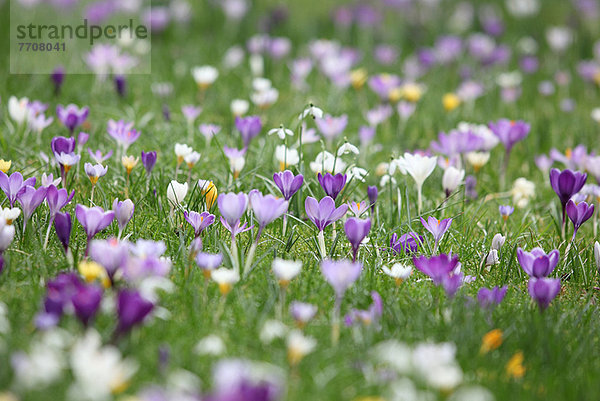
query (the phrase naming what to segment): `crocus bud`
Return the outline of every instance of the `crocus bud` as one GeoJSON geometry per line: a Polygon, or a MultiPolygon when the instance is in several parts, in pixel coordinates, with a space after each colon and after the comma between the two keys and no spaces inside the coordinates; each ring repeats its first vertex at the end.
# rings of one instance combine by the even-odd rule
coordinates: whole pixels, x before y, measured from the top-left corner
{"type": "Polygon", "coordinates": [[[117,333],[122,334],[128,332],[132,327],[143,322],[143,321],[152,310],[154,307],[153,303],[143,298],[140,293],[134,290],[122,290],[118,295],[117,308],[118,320],[117,333]]]}
{"type": "Polygon", "coordinates": [[[496,249],[492,249],[488,254],[485,264],[487,265],[485,266],[490,266],[495,265],[499,263],[498,251],[496,249]]]}
{"type": "Polygon", "coordinates": [[[369,200],[372,213],[374,210],[374,206],[377,200],[378,196],[378,190],[376,186],[369,186],[367,189],[367,193],[369,200]]]}
{"type": "Polygon", "coordinates": [[[458,169],[450,165],[444,172],[442,180],[442,185],[447,197],[456,190],[462,182],[465,175],[465,171],[461,169],[458,169]]]}
{"type": "Polygon", "coordinates": [[[55,68],[52,73],[51,76],[52,81],[54,85],[54,93],[57,94],[59,93],[62,85],[63,84],[65,75],[65,71],[63,67],[59,66],[60,67],[55,68]]]}
{"type": "Polygon", "coordinates": [[[113,210],[118,223],[119,231],[122,232],[126,226],[133,216],[135,207],[133,203],[130,199],[126,199],[123,201],[119,201],[118,198],[113,201],[113,210]]]}
{"type": "Polygon", "coordinates": [[[498,251],[500,251],[505,242],[505,236],[503,236],[499,233],[498,233],[493,237],[492,242],[491,249],[498,251]]]}
{"type": "Polygon", "coordinates": [[[10,245],[12,242],[15,235],[15,228],[13,225],[9,225],[5,223],[4,222],[3,226],[0,230],[0,254],[6,250],[10,245]]]}
{"type": "Polygon", "coordinates": [[[126,93],[126,82],[125,77],[121,75],[117,75],[114,79],[115,89],[117,93],[120,97],[124,97],[126,93]]]}
{"type": "Polygon", "coordinates": [[[156,151],[144,152],[142,150],[141,156],[142,162],[146,171],[147,175],[150,175],[155,165],[157,158],[157,153],[156,151]]]}
{"type": "Polygon", "coordinates": [[[89,286],[82,286],[76,294],[71,299],[75,313],[78,319],[87,327],[90,321],[96,314],[100,306],[103,290],[99,287],[91,285],[89,286]]]}
{"type": "Polygon", "coordinates": [[[81,131],[78,136],[77,141],[77,145],[80,150],[82,149],[84,145],[88,142],[89,138],[90,135],[88,133],[81,131]]]}
{"type": "Polygon", "coordinates": [[[56,212],[54,221],[54,225],[57,236],[61,242],[64,248],[65,252],[67,252],[69,244],[70,237],[72,225],[71,218],[69,213],[56,212]]]}

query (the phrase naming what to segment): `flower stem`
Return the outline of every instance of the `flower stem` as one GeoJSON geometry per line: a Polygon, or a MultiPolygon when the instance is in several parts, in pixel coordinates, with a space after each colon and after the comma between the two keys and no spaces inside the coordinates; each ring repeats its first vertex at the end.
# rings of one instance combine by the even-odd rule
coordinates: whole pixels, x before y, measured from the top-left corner
{"type": "Polygon", "coordinates": [[[325,245],[324,234],[322,230],[320,230],[318,236],[317,235],[319,246],[319,247],[322,259],[325,259],[326,257],[326,250],[325,245]]]}
{"type": "Polygon", "coordinates": [[[53,223],[54,218],[52,217],[51,216],[48,226],[44,242],[43,248],[44,252],[46,250],[49,238],[50,230],[53,223]]]}

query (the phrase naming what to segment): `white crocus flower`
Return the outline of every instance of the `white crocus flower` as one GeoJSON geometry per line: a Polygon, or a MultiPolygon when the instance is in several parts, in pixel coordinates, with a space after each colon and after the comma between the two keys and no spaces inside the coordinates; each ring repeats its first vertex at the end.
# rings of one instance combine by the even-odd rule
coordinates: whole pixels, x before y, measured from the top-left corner
{"type": "Polygon", "coordinates": [[[211,278],[218,284],[220,291],[222,295],[227,295],[231,290],[232,286],[240,280],[239,273],[235,270],[230,269],[226,268],[218,268],[220,269],[213,270],[211,274],[211,278]]]}
{"type": "Polygon", "coordinates": [[[474,169],[477,173],[489,160],[490,156],[490,152],[470,152],[465,155],[466,156],[466,160],[474,169]]]}
{"type": "Polygon", "coordinates": [[[28,103],[29,105],[29,99],[25,97],[19,99],[14,96],[10,96],[8,103],[8,112],[11,118],[19,125],[25,122],[28,116],[29,112],[28,103]]]}
{"type": "Polygon", "coordinates": [[[281,140],[285,139],[286,135],[291,136],[293,136],[293,131],[284,127],[282,123],[278,128],[274,128],[268,131],[268,135],[277,134],[277,135],[281,140]]]}
{"type": "Polygon", "coordinates": [[[269,344],[274,340],[285,336],[288,330],[287,326],[284,325],[281,321],[277,320],[267,320],[264,324],[259,334],[259,340],[265,344],[269,344]]]}
{"type": "Polygon", "coordinates": [[[207,65],[203,66],[195,67],[192,69],[192,73],[194,80],[200,89],[205,89],[212,85],[218,77],[219,73],[217,69],[212,66],[207,65]]]}
{"type": "Polygon", "coordinates": [[[292,149],[288,148],[284,145],[280,145],[275,148],[275,158],[279,163],[281,172],[290,166],[294,166],[298,164],[300,160],[298,151],[296,149],[292,149]]]}
{"type": "Polygon", "coordinates": [[[411,154],[407,152],[398,161],[402,171],[403,168],[414,180],[417,186],[418,196],[418,213],[421,214],[422,204],[422,187],[424,182],[431,174],[434,170],[437,164],[437,157],[430,157],[417,154],[411,154]]]}
{"type": "Polygon", "coordinates": [[[187,194],[188,190],[188,183],[180,183],[173,179],[169,184],[167,190],[167,197],[169,201],[173,207],[180,205],[183,200],[187,194]]]}
{"type": "Polygon", "coordinates": [[[181,164],[185,159],[185,157],[192,153],[194,149],[186,144],[175,143],[174,149],[177,159],[177,164],[181,164]]]}
{"type": "Polygon", "coordinates": [[[495,250],[500,251],[505,242],[506,237],[499,233],[498,233],[496,234],[495,234],[492,240],[491,248],[495,250]]]}
{"type": "Polygon", "coordinates": [[[230,107],[231,111],[234,116],[242,116],[246,114],[248,112],[249,108],[249,103],[247,100],[241,99],[235,99],[231,101],[230,107]]]}
{"type": "Polygon", "coordinates": [[[286,287],[292,279],[296,277],[301,271],[302,267],[302,261],[285,260],[280,258],[277,258],[273,261],[272,266],[273,272],[277,278],[279,282],[282,287],[286,287]]]}
{"type": "Polygon", "coordinates": [[[200,355],[207,355],[218,356],[224,353],[226,348],[224,342],[219,336],[215,335],[208,335],[199,341],[194,348],[194,352],[200,355]]]}
{"type": "Polygon", "coordinates": [[[289,333],[287,340],[288,358],[291,365],[297,365],[305,356],[311,352],[316,348],[317,342],[314,338],[304,335],[300,330],[294,330],[289,333]]]}
{"type": "Polygon", "coordinates": [[[189,154],[185,156],[184,160],[190,169],[191,168],[200,160],[200,153],[194,151],[189,154]]]}
{"type": "Polygon", "coordinates": [[[442,180],[442,185],[447,197],[448,196],[453,193],[462,183],[465,175],[465,170],[459,169],[453,166],[449,166],[444,172],[442,180]]]}
{"type": "Polygon", "coordinates": [[[382,271],[387,275],[395,279],[397,286],[404,280],[408,278],[412,272],[412,266],[406,266],[400,263],[396,263],[390,268],[383,266],[382,271]]]}
{"type": "Polygon", "coordinates": [[[17,219],[21,213],[21,209],[15,207],[13,208],[4,208],[0,210],[0,218],[4,219],[7,225],[12,225],[13,221],[17,219]]]}
{"type": "Polygon", "coordinates": [[[522,208],[526,207],[529,203],[529,199],[535,196],[535,184],[522,176],[515,181],[511,190],[511,194],[513,197],[513,202],[517,207],[522,208]]]}

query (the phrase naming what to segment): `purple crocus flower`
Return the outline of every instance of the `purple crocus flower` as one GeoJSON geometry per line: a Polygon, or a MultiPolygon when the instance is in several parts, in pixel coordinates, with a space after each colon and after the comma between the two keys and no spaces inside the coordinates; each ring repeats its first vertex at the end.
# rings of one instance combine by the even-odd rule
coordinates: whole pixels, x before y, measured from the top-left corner
{"type": "Polygon", "coordinates": [[[507,290],[507,286],[500,287],[496,286],[491,289],[485,288],[480,289],[477,295],[477,300],[481,308],[486,309],[490,308],[502,302],[506,294],[507,290]]]}
{"type": "Polygon", "coordinates": [[[155,151],[146,152],[142,151],[141,154],[141,159],[147,175],[150,176],[151,173],[155,165],[157,158],[157,152],[155,151]]]}
{"type": "Polygon", "coordinates": [[[127,332],[136,325],[141,324],[153,309],[154,307],[153,303],[143,298],[140,293],[134,290],[121,290],[118,295],[117,305],[118,323],[116,331],[118,336],[127,332]]]}
{"type": "Polygon", "coordinates": [[[566,206],[566,212],[573,224],[574,228],[572,239],[573,241],[575,238],[575,236],[580,226],[592,216],[594,212],[594,205],[588,203],[584,201],[576,204],[573,200],[569,200],[566,206]]]}
{"type": "Polygon", "coordinates": [[[528,290],[531,297],[538,304],[540,311],[544,311],[550,303],[558,294],[561,288],[561,280],[558,278],[535,278],[531,277],[528,283],[528,290]]]}
{"type": "Polygon", "coordinates": [[[200,213],[193,211],[188,212],[184,210],[184,217],[187,222],[193,227],[195,238],[199,237],[202,231],[214,223],[215,216],[207,211],[200,213]]]}
{"type": "Polygon", "coordinates": [[[369,232],[371,227],[371,219],[361,219],[354,217],[350,217],[352,218],[348,218],[344,226],[345,232],[348,239],[351,244],[353,252],[353,261],[356,262],[356,258],[359,247],[363,240],[365,239],[369,232]]]}
{"type": "Polygon", "coordinates": [[[108,123],[107,131],[110,136],[117,141],[118,144],[122,146],[123,150],[125,150],[139,138],[141,132],[133,129],[133,122],[126,122],[123,120],[115,121],[111,119],[108,123]]]}
{"type": "Polygon", "coordinates": [[[75,273],[61,273],[55,279],[51,280],[47,283],[46,295],[44,301],[44,310],[37,315],[36,320],[36,327],[43,329],[57,325],[59,321],[66,309],[72,305],[72,298],[85,286],[75,273]]]}
{"type": "Polygon", "coordinates": [[[513,146],[518,142],[524,139],[529,133],[530,129],[530,125],[521,120],[515,121],[505,119],[501,119],[496,122],[490,122],[488,125],[490,129],[498,138],[503,144],[506,150],[506,153],[509,154],[513,146]]]}
{"type": "Polygon", "coordinates": [[[98,164],[101,164],[112,156],[113,152],[114,151],[110,150],[105,154],[102,154],[101,150],[97,150],[94,152],[89,148],[88,147],[88,152],[93,161],[98,164]]]}
{"type": "Polygon", "coordinates": [[[114,77],[114,81],[115,89],[117,93],[120,97],[125,97],[125,96],[127,92],[127,83],[124,75],[117,75],[114,77]]]}
{"type": "Polygon", "coordinates": [[[563,237],[564,235],[564,230],[566,222],[566,205],[573,195],[579,192],[587,180],[587,174],[567,169],[561,171],[553,167],[550,172],[550,182],[553,189],[559,198],[562,207],[563,221],[563,237]]]}
{"type": "Polygon", "coordinates": [[[77,203],[75,211],[76,217],[86,232],[88,244],[86,248],[86,256],[87,254],[90,240],[99,232],[108,227],[114,219],[115,215],[115,211],[109,211],[105,212],[102,208],[97,206],[89,208],[77,203]]]}
{"type": "Polygon", "coordinates": [[[224,194],[220,194],[217,199],[219,210],[224,220],[232,227],[238,224],[248,205],[248,196],[244,193],[235,193],[231,192],[224,194]]]}
{"type": "Polygon", "coordinates": [[[383,312],[383,304],[381,296],[376,291],[372,291],[371,296],[373,302],[369,308],[365,310],[352,309],[349,314],[346,315],[344,319],[346,325],[351,326],[359,322],[361,322],[366,325],[376,324],[381,316],[383,312]]]}
{"type": "Polygon", "coordinates": [[[346,183],[347,178],[346,174],[337,173],[335,176],[330,173],[326,173],[325,176],[318,172],[318,180],[326,195],[332,198],[335,200],[339,194],[343,189],[346,183]]]}
{"type": "Polygon", "coordinates": [[[348,121],[348,116],[345,114],[338,117],[334,117],[328,114],[327,114],[321,118],[316,118],[315,121],[318,129],[321,133],[328,141],[332,140],[343,132],[347,125],[348,121]]]}
{"type": "Polygon", "coordinates": [[[20,193],[25,190],[25,186],[35,186],[36,179],[35,177],[31,177],[24,181],[21,172],[14,172],[9,176],[0,170],[0,187],[7,197],[11,208],[12,208],[20,193]]]}
{"type": "Polygon", "coordinates": [[[340,260],[336,261],[326,259],[321,262],[321,271],[327,282],[333,287],[336,297],[336,305],[340,304],[345,292],[359,277],[362,271],[362,264],[358,262],[352,262],[348,260],[340,260]]]}
{"type": "Polygon", "coordinates": [[[54,154],[59,154],[63,153],[68,154],[73,153],[75,150],[76,141],[74,137],[68,137],[58,136],[53,138],[51,141],[51,149],[54,154]]]}
{"type": "Polygon", "coordinates": [[[89,107],[84,107],[80,108],[74,104],[70,104],[65,107],[65,106],[59,104],[56,109],[56,111],[59,121],[69,129],[71,136],[73,133],[74,129],[82,124],[86,119],[89,113],[89,107]]]}
{"type": "Polygon", "coordinates": [[[289,308],[289,312],[292,317],[301,328],[309,321],[314,317],[318,310],[317,306],[313,305],[313,304],[296,301],[292,301],[289,308]]]}
{"type": "Polygon", "coordinates": [[[413,257],[414,266],[423,273],[432,278],[435,285],[443,285],[447,277],[451,275],[459,265],[458,256],[456,255],[453,256],[445,254],[440,254],[428,258],[425,256],[413,257]]]}
{"type": "Polygon", "coordinates": [[[202,252],[197,254],[195,259],[196,263],[202,270],[205,276],[205,277],[209,278],[211,274],[211,271],[216,269],[222,264],[223,260],[223,255],[219,253],[220,254],[202,253],[202,252]]]}
{"type": "Polygon", "coordinates": [[[96,314],[99,309],[102,298],[103,291],[100,287],[92,285],[88,285],[80,287],[79,291],[73,296],[71,300],[75,314],[80,321],[87,327],[96,314]]]}
{"type": "Polygon", "coordinates": [[[191,105],[183,105],[181,108],[183,114],[188,124],[193,124],[196,119],[201,113],[203,109],[202,108],[202,107],[191,105]]]}
{"type": "Polygon", "coordinates": [[[525,272],[527,274],[531,277],[540,278],[549,276],[557,265],[560,258],[560,252],[556,249],[547,254],[546,254],[542,248],[537,247],[528,252],[519,247],[517,250],[517,258],[521,266],[525,272]]]}
{"type": "Polygon", "coordinates": [[[46,201],[49,209],[51,221],[57,213],[73,199],[75,193],[75,189],[69,194],[65,188],[58,189],[53,184],[48,186],[46,193],[46,201]]]}
{"type": "Polygon", "coordinates": [[[508,217],[514,212],[514,207],[513,207],[509,205],[500,205],[499,207],[499,211],[504,221],[507,221],[508,217]]]}
{"type": "Polygon", "coordinates": [[[368,198],[370,203],[371,211],[372,215],[374,213],[375,205],[376,202],[378,197],[378,188],[375,186],[368,186],[367,191],[368,198]]]}
{"type": "Polygon", "coordinates": [[[454,296],[465,280],[464,274],[461,272],[455,273],[457,272],[453,272],[443,278],[442,286],[444,289],[448,297],[452,298],[454,296]]]}
{"type": "Polygon", "coordinates": [[[289,201],[294,194],[300,189],[303,183],[304,179],[302,174],[298,174],[296,177],[290,170],[285,170],[285,171],[276,173],[272,176],[275,183],[281,192],[285,200],[289,201]]]}
{"type": "Polygon", "coordinates": [[[324,228],[343,217],[346,213],[348,208],[348,204],[343,204],[336,208],[333,198],[326,196],[318,202],[315,198],[309,196],[306,198],[305,205],[306,214],[314,223],[319,231],[323,231],[324,228]]]}
{"type": "Polygon", "coordinates": [[[413,253],[417,251],[419,246],[423,243],[423,237],[415,232],[408,232],[398,237],[396,233],[392,234],[390,241],[390,246],[395,252],[399,254],[404,253],[408,254],[413,253]]]}
{"type": "Polygon", "coordinates": [[[69,245],[72,226],[72,223],[70,214],[66,212],[65,213],[57,212],[54,218],[54,227],[58,238],[63,246],[65,253],[67,253],[69,245]]]}
{"type": "Polygon", "coordinates": [[[436,252],[439,242],[443,236],[449,228],[452,222],[451,218],[440,220],[438,220],[432,216],[429,216],[427,222],[421,216],[421,222],[424,227],[432,234],[435,243],[434,248],[434,253],[436,252]]]}
{"type": "Polygon", "coordinates": [[[250,206],[259,225],[259,228],[256,239],[257,242],[263,229],[269,224],[283,215],[287,211],[289,204],[286,200],[277,198],[272,195],[263,195],[257,190],[252,190],[248,196],[250,206]]]}
{"type": "Polygon", "coordinates": [[[259,116],[251,116],[243,117],[237,116],[235,119],[235,125],[241,136],[244,143],[244,147],[248,147],[251,140],[259,134],[262,128],[262,124],[259,116]]]}
{"type": "Polygon", "coordinates": [[[111,280],[117,271],[125,265],[128,260],[129,254],[129,249],[126,242],[120,241],[113,237],[106,240],[92,240],[89,245],[89,254],[91,259],[103,266],[111,280]]]}
{"type": "Polygon", "coordinates": [[[20,204],[22,209],[24,222],[23,223],[23,231],[25,231],[28,220],[37,208],[44,200],[46,196],[47,188],[45,187],[41,187],[36,190],[33,186],[27,185],[19,191],[17,198],[20,204]]]}
{"type": "Polygon", "coordinates": [[[51,75],[51,79],[54,85],[54,94],[57,95],[60,93],[60,90],[64,81],[65,75],[65,71],[63,67],[59,66],[54,69],[51,75]]]}
{"type": "Polygon", "coordinates": [[[448,133],[440,132],[438,135],[438,141],[432,141],[430,146],[433,151],[439,153],[449,156],[453,156],[473,151],[480,149],[484,146],[484,142],[483,138],[470,131],[465,132],[454,130],[448,133]]]}
{"type": "Polygon", "coordinates": [[[119,201],[117,197],[113,202],[113,210],[118,224],[119,230],[119,238],[124,229],[133,216],[135,208],[135,206],[130,199],[126,199],[123,201],[119,201]]]}

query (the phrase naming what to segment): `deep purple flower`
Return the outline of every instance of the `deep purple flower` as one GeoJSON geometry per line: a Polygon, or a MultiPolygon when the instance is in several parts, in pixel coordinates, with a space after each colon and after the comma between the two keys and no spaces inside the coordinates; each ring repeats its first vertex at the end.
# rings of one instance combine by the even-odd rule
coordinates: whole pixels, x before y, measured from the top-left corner
{"type": "Polygon", "coordinates": [[[573,224],[574,230],[572,239],[574,240],[576,234],[580,226],[592,216],[594,212],[594,205],[588,203],[584,201],[576,204],[573,200],[569,200],[566,206],[566,212],[573,224]]]}
{"type": "Polygon", "coordinates": [[[272,176],[275,183],[281,192],[285,200],[289,201],[294,194],[300,189],[303,183],[304,179],[302,174],[298,174],[296,177],[290,170],[285,170],[285,171],[276,173],[272,176]]]}
{"type": "Polygon", "coordinates": [[[50,213],[51,221],[57,213],[73,199],[76,190],[73,190],[70,195],[65,188],[58,189],[53,185],[49,185],[46,192],[46,200],[50,213]]]}
{"type": "Polygon", "coordinates": [[[237,116],[235,119],[235,125],[241,136],[244,143],[244,147],[248,147],[251,140],[259,134],[262,128],[262,124],[259,116],[251,116],[243,117],[237,116]]]}
{"type": "Polygon", "coordinates": [[[72,223],[70,214],[66,212],[65,213],[57,212],[54,218],[54,227],[58,238],[63,246],[65,253],[67,252],[69,245],[72,226],[72,223]]]}
{"type": "Polygon", "coordinates": [[[45,187],[41,187],[37,190],[32,186],[27,185],[19,191],[17,198],[20,204],[22,209],[24,222],[23,223],[23,231],[25,231],[28,220],[37,208],[44,200],[46,196],[47,188],[45,187]]]}
{"type": "Polygon", "coordinates": [[[143,298],[140,293],[134,290],[121,290],[118,295],[117,307],[118,321],[118,325],[116,331],[119,335],[127,332],[134,326],[142,323],[154,307],[153,303],[143,298]]]}
{"type": "Polygon", "coordinates": [[[506,294],[507,290],[507,286],[500,287],[496,286],[493,289],[483,288],[480,289],[477,295],[477,300],[481,308],[485,309],[490,308],[502,302],[506,294]]]}
{"type": "Polygon", "coordinates": [[[141,154],[141,159],[144,167],[148,176],[150,175],[155,165],[157,158],[157,152],[155,151],[146,152],[142,151],[141,154]]]}
{"type": "Polygon", "coordinates": [[[88,247],[86,247],[86,256],[87,254],[90,240],[99,232],[108,227],[114,219],[115,215],[115,211],[109,211],[105,212],[102,208],[97,206],[89,208],[77,203],[75,211],[76,217],[86,232],[88,243],[88,247]]]}
{"type": "Polygon", "coordinates": [[[519,247],[517,250],[517,258],[524,271],[531,277],[541,278],[549,276],[557,265],[560,258],[560,252],[556,249],[547,254],[546,254],[542,248],[537,247],[528,252],[519,247]]]}
{"type": "Polygon", "coordinates": [[[500,140],[503,144],[506,150],[506,153],[509,154],[513,146],[518,142],[524,139],[529,133],[530,129],[530,125],[521,120],[517,121],[514,121],[506,119],[501,119],[496,122],[490,122],[488,125],[491,130],[500,140]]]}
{"type": "Polygon", "coordinates": [[[251,190],[248,196],[250,206],[252,209],[259,226],[259,230],[256,239],[258,241],[261,231],[269,224],[286,213],[289,205],[288,200],[277,198],[271,194],[263,195],[257,190],[251,190]]]}
{"type": "Polygon", "coordinates": [[[323,175],[319,171],[318,176],[318,180],[326,195],[329,196],[335,200],[339,194],[343,189],[346,183],[347,178],[346,174],[337,173],[335,176],[330,173],[323,175]]]}
{"type": "Polygon", "coordinates": [[[68,128],[71,134],[72,134],[75,128],[83,123],[86,119],[89,113],[89,107],[84,107],[80,108],[74,104],[70,104],[65,107],[65,106],[59,104],[56,109],[56,111],[59,121],[68,128]]]}
{"type": "Polygon", "coordinates": [[[435,249],[437,249],[437,245],[444,235],[449,228],[452,222],[451,218],[440,220],[438,220],[431,215],[426,222],[421,216],[421,222],[424,227],[431,233],[434,239],[435,245],[435,249]]]}
{"type": "Polygon", "coordinates": [[[352,262],[348,260],[339,260],[337,261],[326,259],[321,262],[321,270],[326,280],[333,288],[336,295],[336,304],[340,302],[345,292],[359,277],[362,271],[362,264],[358,262],[352,262]]]}
{"type": "Polygon", "coordinates": [[[87,327],[89,323],[94,317],[99,309],[102,298],[103,291],[100,287],[92,285],[85,286],[82,286],[76,294],[71,299],[75,314],[80,321],[87,327]]]}
{"type": "Polygon", "coordinates": [[[366,325],[376,324],[381,316],[383,312],[383,304],[381,296],[376,291],[372,291],[371,296],[373,302],[369,308],[365,310],[352,309],[344,318],[345,323],[347,326],[351,326],[359,322],[361,322],[366,325]]]}
{"type": "Polygon", "coordinates": [[[118,225],[120,234],[124,229],[133,216],[135,208],[135,206],[130,199],[126,199],[123,201],[119,201],[117,197],[113,202],[113,209],[118,225]]]}
{"type": "Polygon", "coordinates": [[[371,209],[371,213],[374,213],[375,204],[377,200],[378,196],[378,188],[375,186],[368,186],[367,189],[367,194],[370,204],[371,209]]]}
{"type": "Polygon", "coordinates": [[[464,274],[461,272],[455,273],[457,272],[451,272],[450,274],[443,277],[442,285],[448,297],[452,298],[456,293],[463,283],[465,279],[464,274]]]}
{"type": "Polygon", "coordinates": [[[398,237],[396,233],[392,234],[390,241],[390,246],[395,252],[399,254],[404,253],[408,254],[413,253],[417,251],[419,246],[423,243],[423,237],[415,232],[408,232],[398,237]]]}
{"type": "Polygon", "coordinates": [[[54,154],[59,154],[63,153],[68,154],[75,152],[76,141],[74,137],[68,137],[58,136],[53,138],[51,141],[51,149],[54,154]]]}
{"type": "Polygon", "coordinates": [[[7,197],[11,208],[13,207],[16,200],[21,192],[25,191],[26,186],[35,186],[36,179],[35,177],[31,177],[24,181],[21,172],[14,172],[9,176],[0,170],[0,187],[7,197]]]}
{"type": "Polygon", "coordinates": [[[51,75],[51,79],[54,85],[54,94],[57,95],[60,93],[60,90],[64,81],[65,75],[65,71],[63,67],[61,66],[57,66],[53,71],[51,75]]]}
{"type": "Polygon", "coordinates": [[[414,266],[423,273],[432,278],[435,285],[442,285],[446,277],[452,274],[459,264],[458,258],[457,254],[453,256],[445,254],[440,254],[428,258],[425,256],[413,257],[414,266]]]}
{"type": "Polygon", "coordinates": [[[531,277],[528,283],[528,290],[531,297],[534,301],[536,301],[541,311],[545,310],[553,299],[557,296],[561,288],[561,281],[558,277],[554,279],[550,278],[535,278],[531,277]]]}
{"type": "Polygon", "coordinates": [[[587,174],[567,169],[561,171],[553,167],[550,172],[550,182],[553,189],[558,196],[561,203],[563,216],[563,227],[566,222],[566,205],[573,195],[579,192],[585,183],[587,178],[587,174]]]}
{"type": "Polygon", "coordinates": [[[348,208],[348,204],[343,204],[336,208],[334,200],[328,196],[324,197],[319,203],[315,198],[308,196],[305,201],[305,209],[307,215],[321,232],[324,228],[343,217],[346,213],[348,208]]]}
{"type": "Polygon", "coordinates": [[[126,95],[127,89],[127,83],[124,75],[116,75],[114,78],[115,89],[117,93],[120,97],[124,97],[126,95]]]}
{"type": "Polygon", "coordinates": [[[356,258],[359,247],[363,240],[365,239],[369,232],[371,227],[371,219],[361,219],[354,217],[350,217],[352,218],[348,218],[344,226],[345,233],[348,239],[351,244],[353,252],[353,261],[356,261],[356,258]]]}
{"type": "Polygon", "coordinates": [[[195,237],[198,237],[202,232],[205,229],[214,223],[215,217],[214,215],[207,212],[198,213],[194,211],[189,211],[191,212],[184,211],[184,217],[187,222],[193,227],[195,237]]]}

